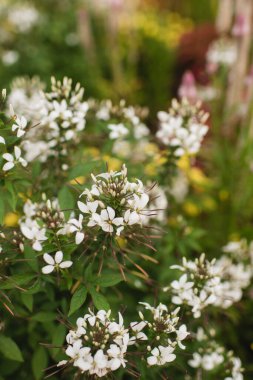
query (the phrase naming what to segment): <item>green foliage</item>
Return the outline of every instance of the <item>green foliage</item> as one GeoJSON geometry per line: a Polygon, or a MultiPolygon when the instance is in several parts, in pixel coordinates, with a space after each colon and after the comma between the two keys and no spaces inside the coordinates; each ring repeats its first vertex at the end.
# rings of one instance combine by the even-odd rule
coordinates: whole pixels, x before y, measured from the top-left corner
{"type": "Polygon", "coordinates": [[[10,338],[3,335],[0,335],[0,350],[3,355],[8,359],[10,359],[14,361],[22,362],[23,361],[23,357],[21,352],[19,348],[15,342],[10,338]]]}
{"type": "Polygon", "coordinates": [[[70,316],[76,311],[81,308],[85,301],[87,296],[87,290],[85,286],[84,285],[80,285],[77,289],[73,295],[71,299],[70,306],[69,314],[68,315],[70,316]]]}

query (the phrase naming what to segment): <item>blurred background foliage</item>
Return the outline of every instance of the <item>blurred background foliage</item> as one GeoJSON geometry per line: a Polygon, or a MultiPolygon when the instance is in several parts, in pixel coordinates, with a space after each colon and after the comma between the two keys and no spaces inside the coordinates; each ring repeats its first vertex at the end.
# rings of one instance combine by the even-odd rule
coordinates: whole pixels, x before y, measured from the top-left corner
{"type": "MultiPolygon", "coordinates": [[[[175,90],[180,73],[180,68],[184,63],[178,61],[181,41],[184,35],[191,32],[197,25],[204,23],[212,23],[214,19],[217,1],[200,2],[196,0],[186,1],[145,1],[129,0],[125,2],[117,0],[106,1],[102,0],[42,0],[20,1],[2,0],[0,6],[0,29],[1,55],[12,52],[13,56],[7,54],[7,59],[0,60],[0,73],[2,86],[8,86],[13,77],[23,75],[39,75],[41,79],[48,83],[51,75],[61,78],[65,75],[72,77],[74,81],[79,81],[85,86],[87,95],[98,98],[110,98],[114,100],[125,98],[128,102],[142,104],[149,107],[152,113],[167,105],[169,99],[175,90]],[[31,29],[22,32],[19,25],[13,25],[9,20],[9,15],[12,8],[18,5],[30,4],[39,12],[38,20],[31,29]]],[[[193,64],[198,57],[192,56],[187,64],[193,64]]]]}

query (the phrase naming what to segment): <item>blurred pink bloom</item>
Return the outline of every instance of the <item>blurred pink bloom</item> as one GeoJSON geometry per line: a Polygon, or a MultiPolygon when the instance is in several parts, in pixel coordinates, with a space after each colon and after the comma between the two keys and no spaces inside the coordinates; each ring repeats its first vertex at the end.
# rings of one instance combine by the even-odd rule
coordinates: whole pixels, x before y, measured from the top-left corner
{"type": "Polygon", "coordinates": [[[213,74],[217,71],[218,67],[218,64],[211,62],[207,62],[206,69],[206,70],[208,74],[213,74]]]}
{"type": "Polygon", "coordinates": [[[236,37],[241,37],[249,33],[249,25],[244,15],[242,14],[238,14],[235,19],[235,21],[234,25],[232,29],[232,35],[236,37]]]}
{"type": "Polygon", "coordinates": [[[191,71],[186,71],[183,76],[182,79],[180,86],[178,90],[178,94],[180,98],[186,98],[190,101],[195,101],[197,97],[197,90],[196,86],[195,79],[191,71]]]}

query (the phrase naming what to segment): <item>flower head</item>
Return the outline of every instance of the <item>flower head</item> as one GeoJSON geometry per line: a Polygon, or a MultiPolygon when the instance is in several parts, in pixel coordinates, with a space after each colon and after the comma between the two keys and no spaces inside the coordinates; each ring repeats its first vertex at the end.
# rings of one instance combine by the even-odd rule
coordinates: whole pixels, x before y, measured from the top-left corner
{"type": "Polygon", "coordinates": [[[54,258],[50,255],[46,253],[43,256],[44,261],[49,265],[44,266],[42,269],[43,274],[49,274],[55,270],[69,268],[71,265],[72,267],[73,262],[68,260],[67,261],[63,261],[63,252],[61,251],[57,251],[54,257],[54,258]]]}

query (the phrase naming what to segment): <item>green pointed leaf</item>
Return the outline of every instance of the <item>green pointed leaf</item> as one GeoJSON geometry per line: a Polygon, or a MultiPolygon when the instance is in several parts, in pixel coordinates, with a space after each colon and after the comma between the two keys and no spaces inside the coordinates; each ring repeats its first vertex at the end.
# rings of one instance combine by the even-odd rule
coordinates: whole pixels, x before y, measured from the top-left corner
{"type": "Polygon", "coordinates": [[[66,218],[68,218],[70,215],[71,211],[74,207],[75,205],[75,201],[73,196],[70,190],[67,186],[64,186],[60,191],[58,195],[59,203],[62,210],[66,210],[64,212],[66,218]]]}
{"type": "Polygon", "coordinates": [[[100,286],[103,287],[110,287],[115,285],[119,283],[124,280],[123,279],[122,276],[118,274],[104,274],[95,279],[95,284],[100,286]]]}
{"type": "Polygon", "coordinates": [[[99,310],[103,309],[104,310],[109,310],[110,308],[110,306],[106,298],[100,293],[98,293],[92,286],[89,291],[91,295],[93,302],[96,308],[99,310]]]}
{"type": "Polygon", "coordinates": [[[33,250],[33,248],[29,246],[25,246],[24,249],[24,256],[27,261],[27,263],[33,270],[37,272],[39,268],[38,263],[37,252],[33,250]]]}
{"type": "Polygon", "coordinates": [[[32,309],[33,311],[33,295],[25,292],[22,292],[21,295],[21,299],[23,303],[31,313],[32,309]]]}
{"type": "Polygon", "coordinates": [[[84,285],[80,285],[72,297],[70,305],[70,309],[68,315],[69,316],[71,315],[82,306],[85,301],[87,297],[87,290],[85,286],[84,285]]]}
{"type": "Polygon", "coordinates": [[[44,371],[44,370],[47,366],[48,361],[48,357],[46,352],[44,348],[41,346],[40,345],[34,353],[32,359],[32,369],[35,380],[39,380],[43,378],[45,374],[44,371]]]}
{"type": "Polygon", "coordinates": [[[50,351],[52,355],[53,359],[56,356],[61,349],[61,348],[64,343],[66,335],[66,328],[64,325],[60,324],[54,330],[52,340],[52,346],[56,347],[54,348],[50,351]]]}
{"type": "Polygon", "coordinates": [[[20,362],[24,361],[23,360],[22,354],[19,348],[15,342],[10,338],[3,335],[0,335],[0,350],[5,357],[12,360],[20,362]]]}
{"type": "Polygon", "coordinates": [[[42,311],[32,316],[31,319],[38,322],[48,322],[52,321],[56,319],[56,317],[55,313],[51,312],[48,312],[42,311]]]}
{"type": "Polygon", "coordinates": [[[32,273],[27,273],[23,274],[17,274],[9,277],[1,284],[0,285],[0,289],[4,289],[6,290],[15,288],[19,286],[23,286],[27,284],[35,277],[36,277],[36,274],[32,273]]]}
{"type": "Polygon", "coordinates": [[[5,206],[4,197],[0,196],[0,225],[2,225],[4,220],[5,208],[5,206]]]}

